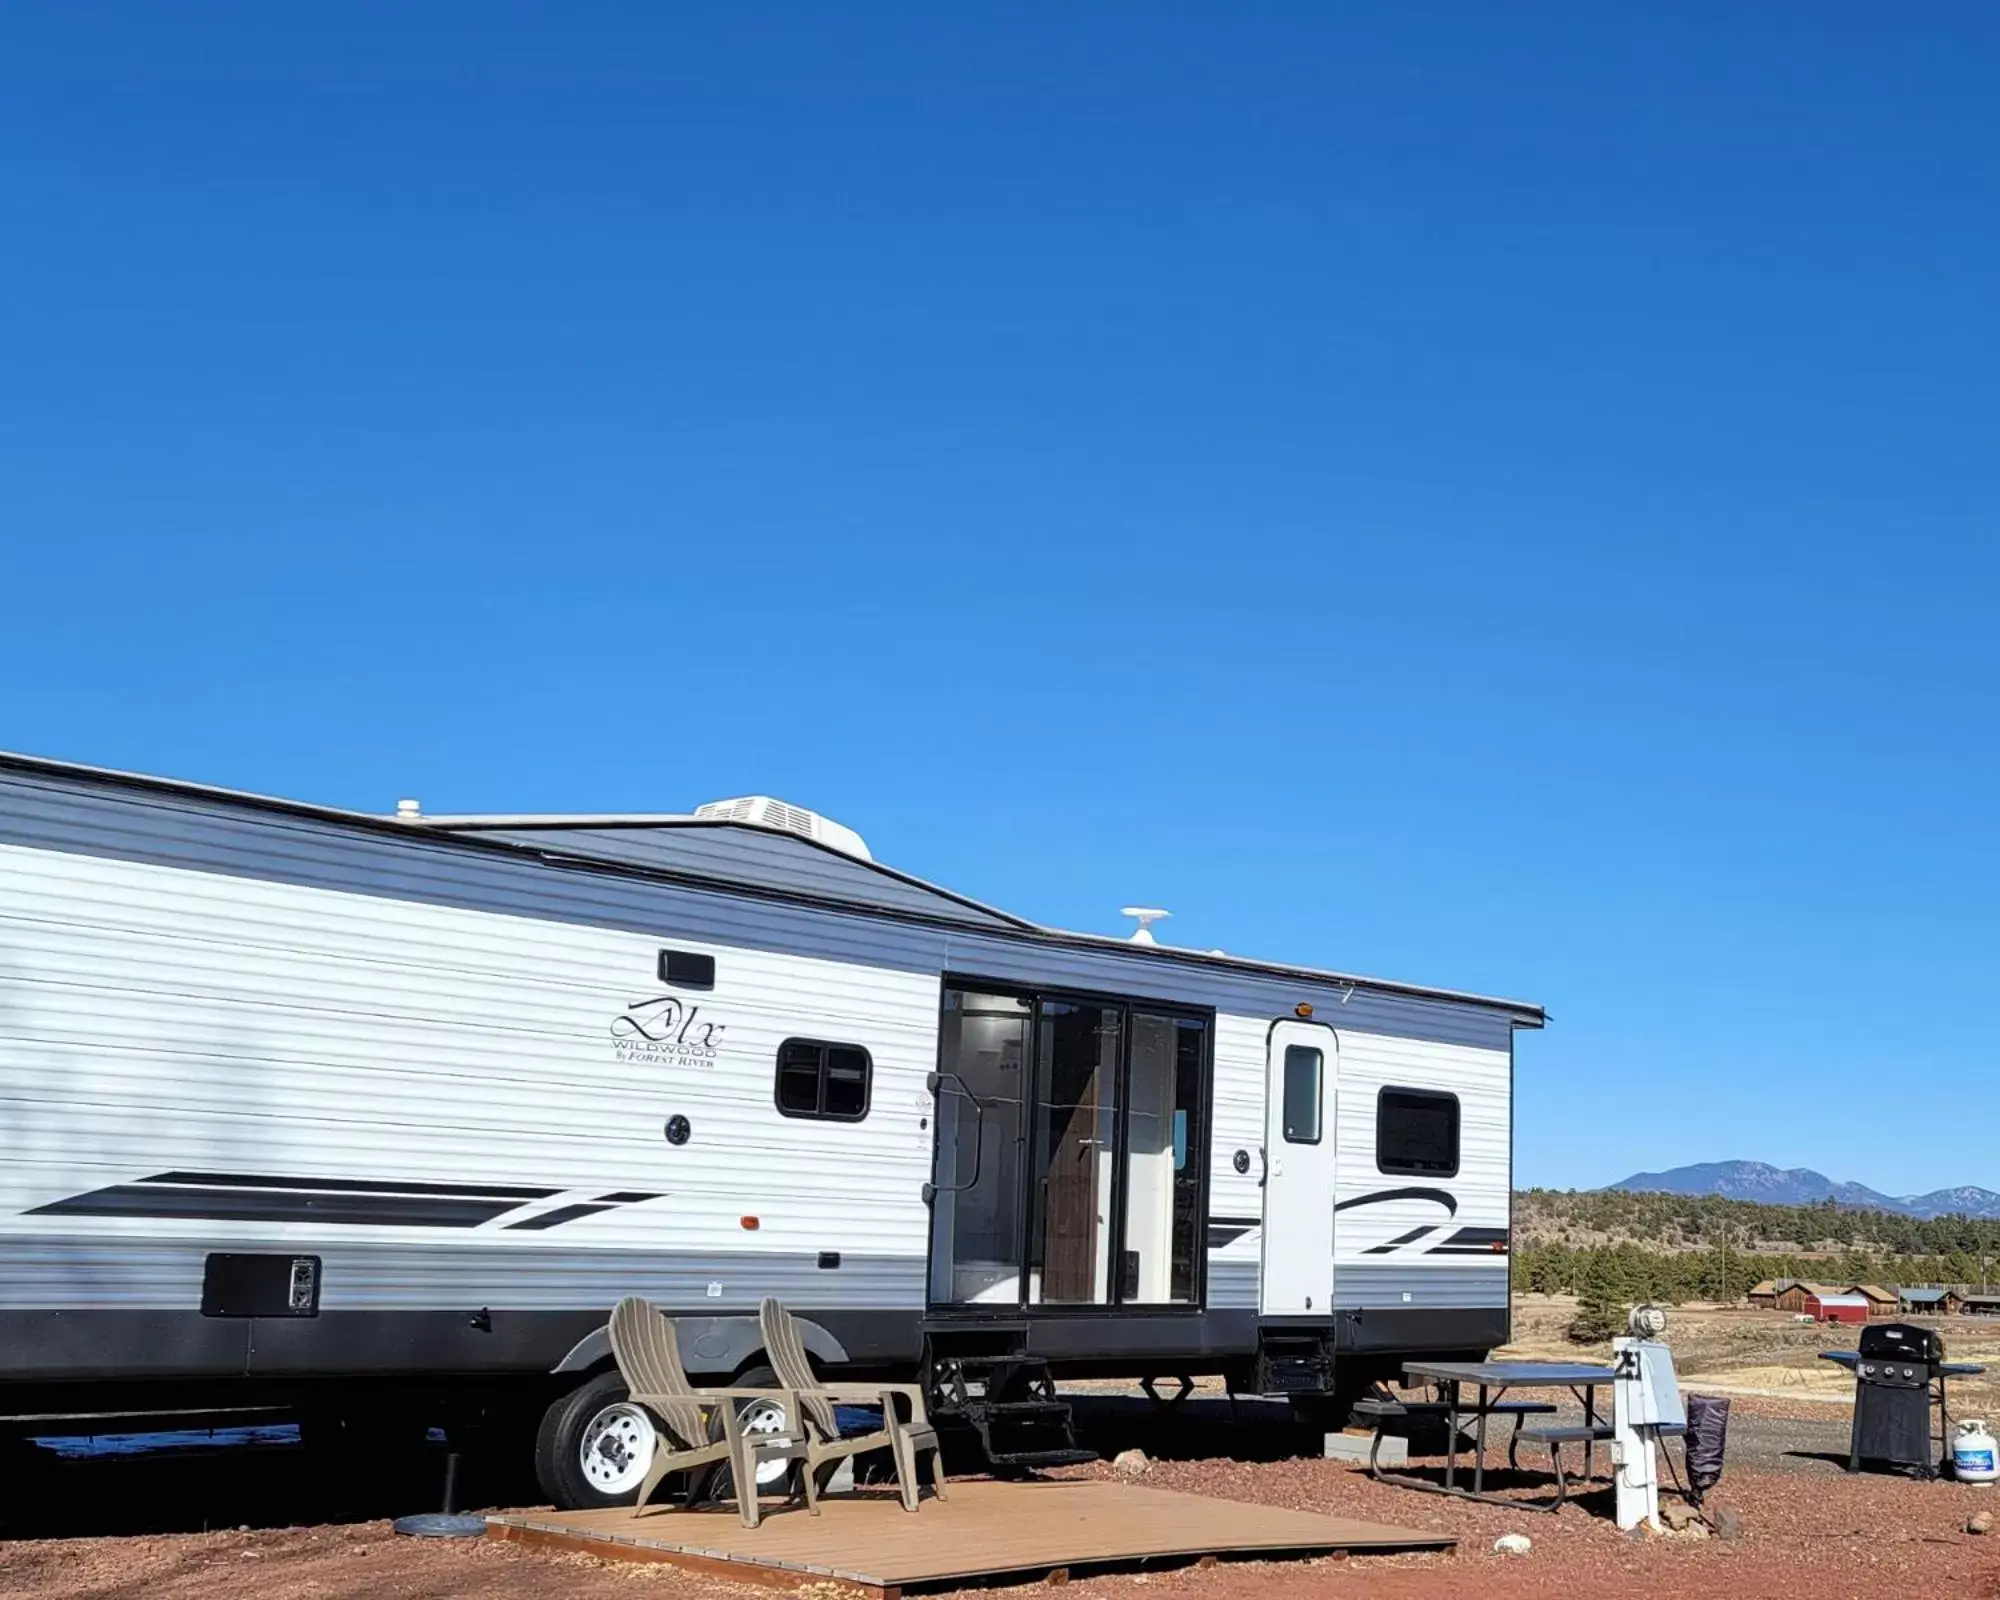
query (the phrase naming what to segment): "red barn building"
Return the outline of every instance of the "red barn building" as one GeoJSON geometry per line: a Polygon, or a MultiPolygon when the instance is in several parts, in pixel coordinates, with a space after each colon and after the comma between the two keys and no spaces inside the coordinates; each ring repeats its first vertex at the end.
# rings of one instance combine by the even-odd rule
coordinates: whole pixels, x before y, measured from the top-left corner
{"type": "Polygon", "coordinates": [[[1869,1302],[1871,1318],[1888,1318],[1897,1314],[1899,1306],[1899,1296],[1878,1285],[1862,1283],[1849,1286],[1848,1292],[1861,1296],[1869,1302]]]}
{"type": "Polygon", "coordinates": [[[1776,1309],[1795,1314],[1807,1313],[1810,1309],[1809,1303],[1813,1298],[1843,1292],[1844,1286],[1785,1279],[1778,1282],[1774,1302],[1776,1309]]]}
{"type": "Polygon", "coordinates": [[[1817,1293],[1806,1296],[1805,1309],[1817,1321],[1824,1323],[1863,1324],[1870,1319],[1870,1302],[1866,1296],[1856,1293],[1817,1293]]]}

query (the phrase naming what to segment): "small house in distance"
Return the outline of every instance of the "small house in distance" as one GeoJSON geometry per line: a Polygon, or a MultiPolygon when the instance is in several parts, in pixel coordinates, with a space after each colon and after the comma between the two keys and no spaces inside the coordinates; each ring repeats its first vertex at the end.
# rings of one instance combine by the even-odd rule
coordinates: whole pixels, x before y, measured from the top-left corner
{"type": "Polygon", "coordinates": [[[1870,1318],[1870,1304],[1866,1297],[1857,1293],[1822,1292],[1806,1295],[1805,1311],[1821,1323],[1858,1324],[1866,1323],[1870,1318]]]}
{"type": "Polygon", "coordinates": [[[1753,1308],[1766,1309],[1775,1309],[1779,1293],[1791,1283],[1790,1279],[1763,1280],[1749,1290],[1746,1297],[1748,1302],[1753,1308]]]}
{"type": "Polygon", "coordinates": [[[1958,1315],[1962,1309],[1962,1300],[1958,1290],[1947,1286],[1903,1286],[1899,1292],[1899,1310],[1905,1314],[1922,1315],[1958,1315]]]}
{"type": "Polygon", "coordinates": [[[1982,1291],[1977,1293],[1967,1292],[1961,1296],[1961,1312],[1967,1315],[2000,1316],[2000,1293],[1982,1291]]]}
{"type": "Polygon", "coordinates": [[[1885,1318],[1894,1316],[1898,1311],[1900,1302],[1897,1294],[1875,1284],[1857,1284],[1849,1286],[1847,1292],[1864,1298],[1869,1304],[1870,1318],[1885,1318]]]}

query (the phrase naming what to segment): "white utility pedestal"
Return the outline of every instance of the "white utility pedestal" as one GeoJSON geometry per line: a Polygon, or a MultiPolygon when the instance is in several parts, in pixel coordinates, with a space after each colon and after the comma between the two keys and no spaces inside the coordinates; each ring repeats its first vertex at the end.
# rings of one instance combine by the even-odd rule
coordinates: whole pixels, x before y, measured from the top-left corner
{"type": "MultiPolygon", "coordinates": [[[[1685,1427],[1686,1416],[1668,1347],[1654,1338],[1630,1337],[1614,1339],[1614,1431],[1611,1454],[1616,1472],[1616,1522],[1626,1532],[1642,1523],[1659,1528],[1657,1441],[1662,1426],[1685,1427]]],[[[1664,1322],[1656,1308],[1640,1307],[1633,1314],[1634,1331],[1659,1332],[1664,1322]]]]}

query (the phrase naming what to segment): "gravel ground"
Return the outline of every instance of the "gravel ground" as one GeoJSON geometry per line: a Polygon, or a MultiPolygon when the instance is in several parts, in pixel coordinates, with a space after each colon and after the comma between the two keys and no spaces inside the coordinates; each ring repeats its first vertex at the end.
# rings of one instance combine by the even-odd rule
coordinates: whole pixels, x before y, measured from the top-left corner
{"type": "MultiPolygon", "coordinates": [[[[1191,1400],[1170,1427],[1163,1427],[1147,1402],[1110,1395],[1071,1396],[1080,1428],[1090,1436],[1086,1442],[1108,1455],[1134,1444],[1165,1457],[1277,1459],[1317,1453],[1317,1437],[1291,1426],[1288,1407],[1261,1401],[1240,1401],[1233,1420],[1227,1402],[1202,1398],[1191,1400]]],[[[1732,1396],[1728,1456],[1731,1469],[1786,1473],[1822,1473],[1845,1465],[1851,1414],[1846,1408],[1757,1397],[1732,1396]]],[[[1500,1448],[1489,1447],[1489,1459],[1504,1456],[1505,1427],[1496,1424],[1491,1437],[1500,1448]]],[[[1582,1421],[1581,1412],[1565,1402],[1557,1420],[1582,1421]]]]}
{"type": "MultiPolygon", "coordinates": [[[[1459,1555],[1268,1563],[1077,1578],[1071,1590],[1117,1593],[1142,1587],[1189,1600],[1247,1600],[1278,1582],[1291,1594],[1437,1600],[1468,1591],[1502,1600],[1662,1590],[1682,1600],[1745,1600],[1798,1593],[1807,1568],[1814,1594],[1841,1597],[1950,1588],[1968,1600],[2000,1600],[2000,1533],[1978,1538],[1962,1531],[1974,1511],[2000,1507],[2000,1492],[1874,1476],[1848,1478],[1826,1459],[1844,1434],[1844,1416],[1787,1414],[1781,1403],[1742,1402],[1732,1419],[1730,1472],[1712,1502],[1739,1510],[1746,1528],[1740,1540],[1620,1535],[1611,1524],[1608,1490],[1585,1495],[1557,1517],[1471,1504],[1379,1486],[1344,1464],[1292,1456],[1307,1439],[1274,1408],[1200,1401],[1168,1425],[1138,1402],[1093,1397],[1079,1408],[1085,1430],[1098,1448],[1141,1446],[1153,1457],[1142,1481],[1159,1487],[1438,1529],[1461,1540],[1459,1555]],[[1535,1547],[1523,1558],[1492,1554],[1495,1537],[1525,1532],[1535,1547]]],[[[38,1600],[203,1596],[242,1590],[270,1600],[328,1600],[349,1596],[467,1597],[505,1594],[525,1599],[658,1593],[679,1600],[750,1600],[771,1591],[690,1577],[674,1570],[538,1555],[495,1543],[418,1541],[393,1537],[384,1521],[119,1535],[103,1531],[137,1521],[198,1528],[203,1509],[257,1481],[273,1514],[327,1510],[283,1487],[294,1460],[272,1451],[251,1460],[65,1462],[60,1499],[76,1535],[0,1543],[0,1594],[38,1600]]]]}

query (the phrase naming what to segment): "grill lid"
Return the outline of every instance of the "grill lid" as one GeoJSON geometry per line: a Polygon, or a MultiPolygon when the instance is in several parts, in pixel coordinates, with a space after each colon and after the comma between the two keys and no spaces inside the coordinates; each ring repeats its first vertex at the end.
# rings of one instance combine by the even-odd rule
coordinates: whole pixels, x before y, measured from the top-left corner
{"type": "Polygon", "coordinates": [[[1945,1360],[1941,1336],[1934,1330],[1911,1324],[1899,1323],[1869,1323],[1860,1332],[1858,1354],[1861,1359],[1871,1361],[1892,1361],[1934,1368],[1945,1360]]]}

